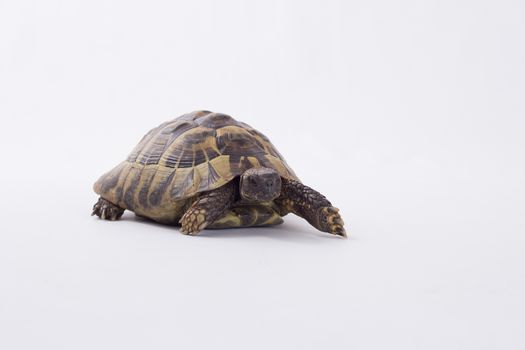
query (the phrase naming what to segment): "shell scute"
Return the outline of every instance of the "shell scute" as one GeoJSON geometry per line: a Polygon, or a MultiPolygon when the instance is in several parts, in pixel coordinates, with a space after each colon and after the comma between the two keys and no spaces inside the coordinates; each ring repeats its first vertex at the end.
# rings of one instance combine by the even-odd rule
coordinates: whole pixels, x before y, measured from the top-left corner
{"type": "Polygon", "coordinates": [[[256,141],[251,133],[245,129],[237,126],[229,126],[219,129],[217,132],[217,145],[221,153],[234,156],[253,156],[264,153],[264,147],[260,143],[256,141]]]}
{"type": "Polygon", "coordinates": [[[207,128],[216,129],[227,126],[237,125],[239,123],[235,119],[228,115],[220,113],[211,113],[200,117],[195,120],[198,125],[202,126],[207,128]]]}

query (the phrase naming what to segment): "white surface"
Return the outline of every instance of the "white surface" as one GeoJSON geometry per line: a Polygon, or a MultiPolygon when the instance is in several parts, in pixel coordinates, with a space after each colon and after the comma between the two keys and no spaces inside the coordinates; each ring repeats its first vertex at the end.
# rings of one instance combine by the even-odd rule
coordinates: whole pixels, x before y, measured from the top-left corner
{"type": "Polygon", "coordinates": [[[525,96],[524,4],[518,1],[325,1],[188,1],[184,2],[74,1],[17,1],[0,2],[0,116],[2,120],[0,271],[0,349],[519,349],[525,348],[524,130],[525,96]],[[290,217],[278,228],[205,232],[201,237],[184,237],[175,229],[139,220],[128,212],[120,222],[104,222],[88,216],[97,197],[90,188],[99,175],[123,159],[146,131],[172,117],[200,108],[228,113],[256,127],[269,136],[305,183],[317,188],[342,210],[351,238],[343,241],[318,232],[299,219],[290,217]]]}

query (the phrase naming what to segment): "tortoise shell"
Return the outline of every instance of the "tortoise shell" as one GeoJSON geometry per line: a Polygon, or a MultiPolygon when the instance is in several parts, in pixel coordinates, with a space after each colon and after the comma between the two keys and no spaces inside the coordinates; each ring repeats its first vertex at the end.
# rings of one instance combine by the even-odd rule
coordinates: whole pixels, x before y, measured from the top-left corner
{"type": "Polygon", "coordinates": [[[169,221],[179,214],[173,211],[184,205],[187,199],[195,196],[202,192],[209,191],[224,185],[250,168],[261,166],[273,168],[284,178],[297,180],[296,175],[266,136],[244,123],[237,121],[228,115],[206,111],[195,111],[164,123],[148,132],[133,150],[126,160],[102,176],[94,185],[95,192],[112,203],[141,215],[147,216],[162,222],[169,221]]]}

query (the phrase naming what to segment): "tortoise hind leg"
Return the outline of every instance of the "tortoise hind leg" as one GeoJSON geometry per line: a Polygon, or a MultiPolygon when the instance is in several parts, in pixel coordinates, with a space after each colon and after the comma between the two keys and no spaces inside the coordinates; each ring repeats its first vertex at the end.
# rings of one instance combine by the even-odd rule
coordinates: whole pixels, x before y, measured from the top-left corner
{"type": "Polygon", "coordinates": [[[115,220],[120,219],[124,211],[124,209],[100,197],[97,203],[94,205],[92,215],[96,215],[102,219],[114,221],[115,220]]]}
{"type": "Polygon", "coordinates": [[[215,229],[248,227],[277,225],[283,223],[283,220],[279,214],[274,210],[271,207],[259,205],[242,205],[240,206],[234,207],[228,210],[219,218],[212,223],[208,228],[215,229]]]}

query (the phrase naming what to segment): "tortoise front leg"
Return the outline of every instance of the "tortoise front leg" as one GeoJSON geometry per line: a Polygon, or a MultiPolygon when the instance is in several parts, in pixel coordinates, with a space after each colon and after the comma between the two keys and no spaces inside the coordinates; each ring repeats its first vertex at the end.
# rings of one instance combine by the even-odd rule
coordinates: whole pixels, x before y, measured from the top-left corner
{"type": "Polygon", "coordinates": [[[236,190],[236,185],[233,181],[219,188],[205,193],[198,197],[195,201],[186,211],[180,220],[182,233],[190,235],[194,235],[208,226],[225,213],[232,204],[234,202],[236,190]]]}
{"type": "Polygon", "coordinates": [[[298,181],[292,180],[282,179],[282,187],[280,197],[275,200],[281,215],[285,215],[291,212],[307,220],[313,226],[321,231],[344,237],[346,237],[346,233],[343,227],[344,223],[341,217],[338,213],[339,209],[335,208],[323,195],[298,181]]]}

